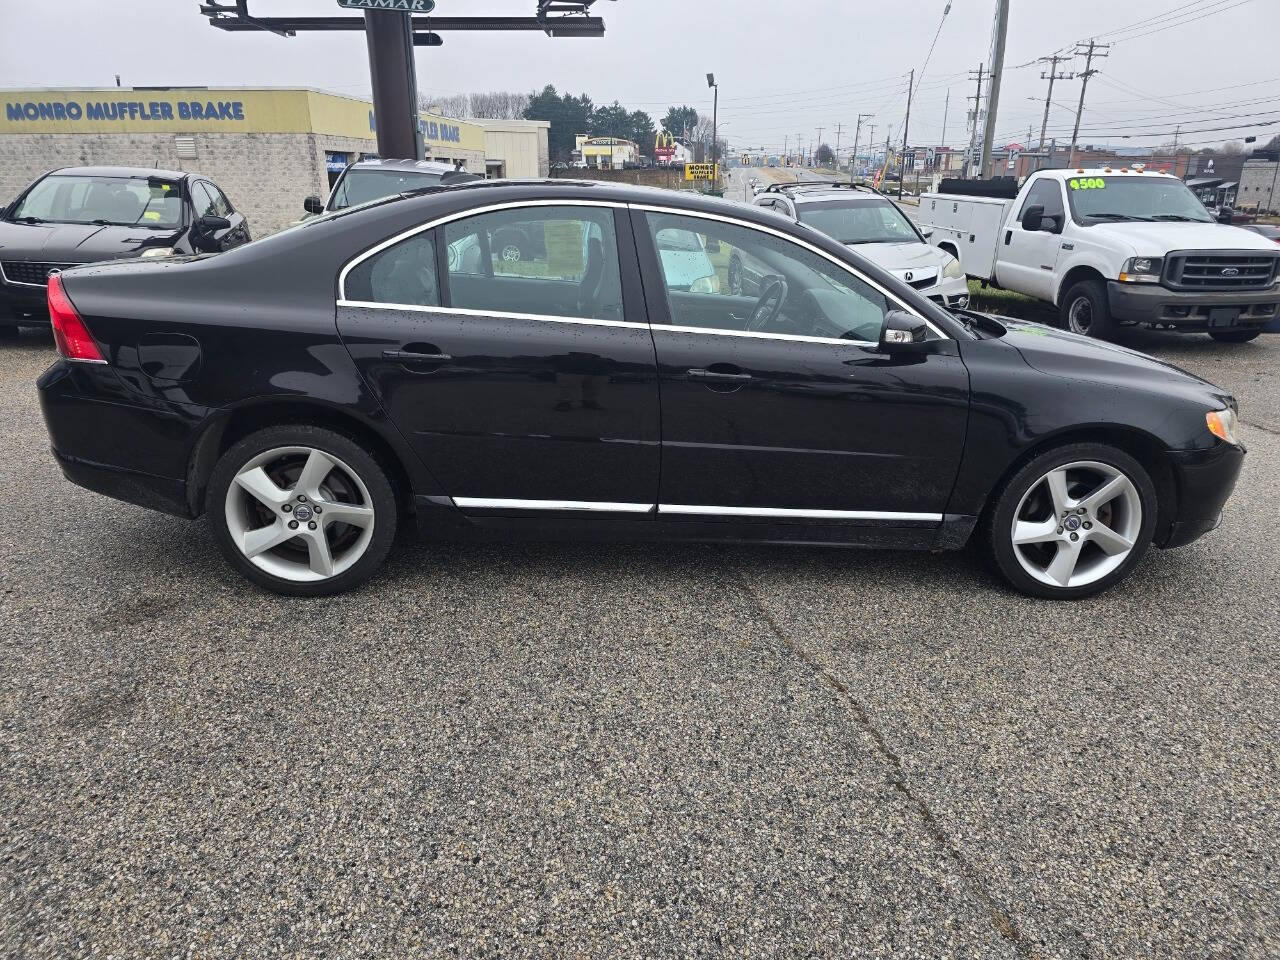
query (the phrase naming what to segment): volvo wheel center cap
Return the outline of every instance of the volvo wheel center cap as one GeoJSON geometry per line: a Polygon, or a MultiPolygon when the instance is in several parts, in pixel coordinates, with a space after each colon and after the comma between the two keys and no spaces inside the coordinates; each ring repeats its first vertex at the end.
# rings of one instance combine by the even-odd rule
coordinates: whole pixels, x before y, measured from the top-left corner
{"type": "Polygon", "coordinates": [[[294,513],[295,517],[300,521],[309,521],[312,517],[312,509],[308,506],[304,504],[296,506],[294,513]]]}
{"type": "Polygon", "coordinates": [[[1075,531],[1080,528],[1081,522],[1077,516],[1071,516],[1065,521],[1064,526],[1068,531],[1075,531]]]}

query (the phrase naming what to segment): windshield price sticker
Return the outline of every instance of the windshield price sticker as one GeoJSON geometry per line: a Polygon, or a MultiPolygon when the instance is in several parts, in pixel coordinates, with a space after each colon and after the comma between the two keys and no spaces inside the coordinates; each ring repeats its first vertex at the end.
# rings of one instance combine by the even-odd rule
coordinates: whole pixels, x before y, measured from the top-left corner
{"type": "Polygon", "coordinates": [[[1072,190],[1095,189],[1103,189],[1107,186],[1104,178],[1076,178],[1069,180],[1069,186],[1072,190]]]}

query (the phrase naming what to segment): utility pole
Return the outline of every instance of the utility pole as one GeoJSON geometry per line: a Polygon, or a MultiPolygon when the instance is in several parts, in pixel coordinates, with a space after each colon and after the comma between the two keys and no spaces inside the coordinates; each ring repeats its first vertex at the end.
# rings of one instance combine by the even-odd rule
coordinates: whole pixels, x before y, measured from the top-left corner
{"type": "Polygon", "coordinates": [[[1087,49],[1082,52],[1081,47],[1086,47],[1084,43],[1078,43],[1075,52],[1077,56],[1084,52],[1086,56],[1086,69],[1079,74],[1082,80],[1080,96],[1073,131],[1067,167],[1074,165],[1080,124],[1088,79],[1098,71],[1092,67],[1092,60],[1096,57],[1103,58],[1109,55],[1110,44],[1099,44],[1091,38],[1087,44],[1087,49]]]}
{"type": "Polygon", "coordinates": [[[789,156],[787,152],[787,149],[789,141],[789,135],[784,135],[784,144],[782,156],[782,163],[785,164],[789,161],[789,156]]]}
{"type": "Polygon", "coordinates": [[[717,123],[718,119],[718,85],[715,80],[714,73],[707,73],[707,85],[713,89],[713,115],[712,160],[712,187],[715,188],[718,182],[718,170],[716,166],[718,159],[717,123]]]}
{"type": "Polygon", "coordinates": [[[985,120],[980,171],[983,176],[987,175],[993,149],[1001,79],[1005,49],[1009,9],[1009,0],[997,0],[993,32],[991,59],[991,67],[988,84],[988,96],[985,120]]]}
{"type": "Polygon", "coordinates": [[[1040,58],[1041,62],[1049,62],[1049,69],[1047,74],[1042,71],[1041,78],[1048,79],[1049,84],[1045,102],[1045,107],[1038,145],[1038,151],[1043,152],[1054,82],[1057,79],[1074,79],[1074,73],[1057,74],[1057,64],[1070,58],[1064,55],[1055,54],[1048,57],[1040,58]]]}
{"type": "Polygon", "coordinates": [[[815,146],[811,154],[811,161],[816,168],[817,162],[817,153],[822,144],[822,133],[825,128],[820,126],[816,128],[817,130],[817,139],[815,142],[815,146]]]}
{"type": "Polygon", "coordinates": [[[909,124],[914,85],[914,67],[909,74],[909,86],[905,120],[903,130],[903,143],[902,160],[903,166],[900,173],[898,192],[898,199],[901,200],[903,195],[903,186],[905,178],[905,162],[909,124]]]}
{"type": "Polygon", "coordinates": [[[944,117],[942,125],[942,133],[940,142],[940,146],[946,146],[946,129],[949,112],[949,87],[946,92],[946,98],[944,108],[944,117]]]}
{"type": "MultiPolygon", "coordinates": [[[[973,109],[970,114],[970,137],[964,170],[965,177],[970,174],[973,157],[977,147],[977,127],[981,109],[982,86],[984,75],[984,66],[981,62],[976,73],[976,80],[977,84],[975,94],[967,99],[972,99],[974,103],[973,109]]],[[[970,71],[970,78],[975,77],[975,71],[970,71]]]]}
{"type": "Polygon", "coordinates": [[[799,157],[799,166],[803,168],[803,148],[801,145],[801,134],[799,131],[796,136],[797,150],[799,157]]]}
{"type": "MultiPolygon", "coordinates": [[[[868,119],[874,114],[864,114],[860,113],[857,117],[857,125],[855,129],[855,137],[851,160],[850,183],[854,182],[855,170],[858,144],[859,140],[860,128],[864,119],[868,119]]],[[[874,124],[871,128],[872,142],[874,142],[874,124]]]]}
{"type": "Polygon", "coordinates": [[[840,143],[842,131],[842,124],[838,123],[836,129],[835,165],[837,175],[839,175],[840,155],[840,143]]]}

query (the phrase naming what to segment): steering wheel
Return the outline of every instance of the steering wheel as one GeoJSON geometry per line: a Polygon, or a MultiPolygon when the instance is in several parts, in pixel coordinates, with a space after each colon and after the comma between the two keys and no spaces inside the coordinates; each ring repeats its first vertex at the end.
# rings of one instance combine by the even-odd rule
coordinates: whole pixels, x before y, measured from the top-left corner
{"type": "Polygon", "coordinates": [[[747,330],[754,332],[762,331],[776,320],[780,314],[789,289],[786,280],[776,276],[766,284],[748,320],[747,330]]]}

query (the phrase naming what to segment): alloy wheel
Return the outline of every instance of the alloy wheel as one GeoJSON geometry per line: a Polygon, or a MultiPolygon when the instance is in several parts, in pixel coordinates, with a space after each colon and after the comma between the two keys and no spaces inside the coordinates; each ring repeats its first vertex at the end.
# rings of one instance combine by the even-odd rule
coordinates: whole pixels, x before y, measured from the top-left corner
{"type": "Polygon", "coordinates": [[[1040,582],[1056,588],[1075,588],[1093,583],[1118,569],[1135,549],[1142,526],[1142,504],[1137,488],[1130,478],[1114,466],[1096,461],[1078,461],[1052,468],[1029,487],[1016,508],[1010,533],[1015,557],[1023,570],[1040,582]]]}
{"type": "Polygon", "coordinates": [[[522,253],[519,247],[515,244],[506,244],[501,251],[501,256],[503,261],[509,263],[515,263],[522,261],[522,253]]]}
{"type": "Polygon", "coordinates": [[[367,486],[350,466],[332,455],[310,446],[287,446],[270,449],[251,458],[236,473],[226,492],[225,518],[233,543],[251,563],[273,576],[296,582],[312,582],[337,576],[352,567],[368,549],[374,531],[375,513],[367,486]]]}
{"type": "Polygon", "coordinates": [[[1068,313],[1068,321],[1071,332],[1081,335],[1088,336],[1093,319],[1092,303],[1088,297],[1081,296],[1076,298],[1070,306],[1068,313]]]}

